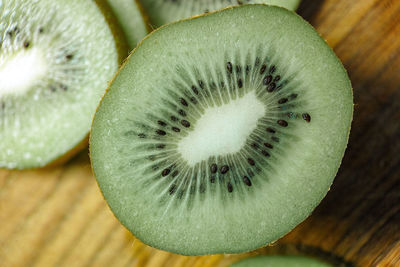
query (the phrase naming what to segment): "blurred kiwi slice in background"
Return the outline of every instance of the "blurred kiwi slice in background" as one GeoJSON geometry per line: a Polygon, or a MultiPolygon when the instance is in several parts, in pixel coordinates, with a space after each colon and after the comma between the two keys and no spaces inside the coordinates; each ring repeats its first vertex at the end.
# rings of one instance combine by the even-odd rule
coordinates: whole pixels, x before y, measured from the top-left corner
{"type": "Polygon", "coordinates": [[[106,0],[112,9],[118,20],[129,44],[130,49],[135,48],[138,43],[147,35],[149,29],[148,28],[149,25],[146,22],[147,18],[142,9],[137,1],[133,0],[106,0]]]}
{"type": "Polygon", "coordinates": [[[286,256],[274,255],[269,256],[260,256],[247,258],[239,261],[231,265],[231,267],[333,267],[333,265],[321,261],[314,258],[302,256],[292,256],[284,255],[286,256]]]}
{"type": "Polygon", "coordinates": [[[168,23],[204,13],[206,13],[231,6],[247,4],[264,4],[280,6],[292,10],[296,10],[300,3],[300,0],[138,0],[144,8],[154,28],[155,28],[168,23]]]}
{"type": "Polygon", "coordinates": [[[77,0],[62,1],[44,0],[14,0],[12,1],[0,1],[0,134],[0,167],[21,169],[42,167],[64,158],[63,155],[71,156],[75,151],[84,147],[96,108],[108,85],[129,50],[109,7],[105,1],[77,0]]]}

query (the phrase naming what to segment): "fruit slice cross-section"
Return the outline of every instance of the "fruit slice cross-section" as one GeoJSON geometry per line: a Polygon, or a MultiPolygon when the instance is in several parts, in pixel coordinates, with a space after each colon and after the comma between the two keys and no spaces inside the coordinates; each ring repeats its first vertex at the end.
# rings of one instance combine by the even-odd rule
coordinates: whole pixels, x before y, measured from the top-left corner
{"type": "Polygon", "coordinates": [[[236,253],[255,249],[278,239],[306,218],[326,194],[338,169],[347,144],[353,109],[351,83],[339,59],[313,28],[299,16],[283,8],[261,5],[249,5],[233,8],[169,25],[153,32],[136,48],[113,81],[99,107],[94,119],[90,140],[90,154],[94,172],[105,198],[118,219],[141,240],[154,247],[186,255],[195,255],[221,253],[236,253]]]}
{"type": "Polygon", "coordinates": [[[155,28],[168,23],[193,16],[213,11],[231,6],[247,4],[264,4],[280,6],[292,10],[296,10],[300,3],[300,0],[239,0],[241,1],[233,0],[139,0],[148,15],[150,20],[155,28]]]}
{"type": "Polygon", "coordinates": [[[15,168],[19,169],[41,167],[53,162],[72,150],[87,137],[96,108],[104,92],[122,60],[122,51],[127,51],[117,28],[108,23],[113,19],[104,1],[84,1],[76,0],[64,1],[42,0],[14,0],[12,1],[0,1],[0,149],[0,168],[15,168]]]}

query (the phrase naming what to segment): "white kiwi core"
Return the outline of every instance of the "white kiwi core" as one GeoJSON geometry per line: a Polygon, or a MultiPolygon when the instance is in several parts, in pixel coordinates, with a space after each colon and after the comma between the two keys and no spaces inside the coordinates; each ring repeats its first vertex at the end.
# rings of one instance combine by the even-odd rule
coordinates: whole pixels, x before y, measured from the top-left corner
{"type": "Polygon", "coordinates": [[[265,115],[266,109],[265,105],[256,97],[255,91],[251,91],[240,98],[218,107],[213,107],[206,109],[203,115],[197,122],[193,130],[186,137],[182,138],[178,144],[178,150],[189,165],[193,166],[201,161],[206,160],[211,156],[219,156],[238,152],[245,144],[246,140],[250,134],[256,127],[257,121],[265,115]]]}
{"type": "Polygon", "coordinates": [[[41,79],[47,73],[48,67],[44,58],[45,58],[40,49],[34,48],[33,49],[21,50],[11,57],[4,60],[0,61],[0,96],[11,94],[22,94],[29,90],[35,82],[41,79]]]}

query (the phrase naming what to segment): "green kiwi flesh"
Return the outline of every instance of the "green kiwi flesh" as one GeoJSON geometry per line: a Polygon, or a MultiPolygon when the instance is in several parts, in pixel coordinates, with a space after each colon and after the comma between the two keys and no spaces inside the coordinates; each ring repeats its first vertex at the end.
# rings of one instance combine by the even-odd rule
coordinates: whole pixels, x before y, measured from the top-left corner
{"type": "Polygon", "coordinates": [[[299,256],[284,256],[275,255],[271,256],[262,256],[247,258],[237,262],[230,266],[235,267],[334,267],[327,263],[320,261],[316,259],[307,257],[299,256]]]}
{"type": "Polygon", "coordinates": [[[153,26],[156,28],[162,25],[175,21],[204,13],[206,13],[231,6],[246,4],[264,4],[280,6],[292,10],[296,10],[301,0],[227,0],[185,0],[139,0],[146,11],[153,26]]]}
{"type": "Polygon", "coordinates": [[[118,20],[118,21],[122,28],[131,49],[132,49],[148,34],[147,29],[144,17],[138,4],[135,0],[106,0],[112,9],[118,20]]]}
{"type": "Polygon", "coordinates": [[[101,9],[95,1],[13,0],[15,1],[0,1],[0,134],[0,167],[20,169],[42,167],[52,162],[71,150],[87,137],[95,110],[109,82],[117,70],[120,62],[117,42],[101,9]]]}
{"type": "Polygon", "coordinates": [[[327,193],[341,162],[347,143],[353,113],[352,88],[346,72],[336,55],[314,29],[298,15],[283,8],[263,5],[247,5],[232,8],[168,25],[153,32],[135,49],[118,73],[104,97],[94,118],[90,139],[90,155],[95,176],[106,200],[118,219],[143,242],[157,248],[185,255],[236,253],[253,250],[276,240],[288,232],[307,217],[327,193]]]}

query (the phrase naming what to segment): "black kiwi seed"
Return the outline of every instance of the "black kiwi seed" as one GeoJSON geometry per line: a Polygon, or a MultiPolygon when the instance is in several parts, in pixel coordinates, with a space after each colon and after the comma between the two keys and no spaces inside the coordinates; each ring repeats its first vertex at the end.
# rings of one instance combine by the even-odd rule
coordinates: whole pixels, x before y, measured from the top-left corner
{"type": "Polygon", "coordinates": [[[178,111],[179,114],[184,117],[187,115],[185,111],[181,109],[181,110],[178,111]]]}
{"type": "Polygon", "coordinates": [[[263,65],[262,66],[260,70],[260,74],[263,74],[265,71],[267,66],[265,64],[263,65]]]}
{"type": "Polygon", "coordinates": [[[245,176],[243,177],[243,181],[247,186],[251,186],[252,184],[250,180],[247,176],[245,176]]]}
{"type": "Polygon", "coordinates": [[[278,82],[281,78],[281,77],[282,76],[278,75],[274,78],[274,82],[278,82]]]}
{"type": "Polygon", "coordinates": [[[273,92],[275,90],[276,86],[276,84],[274,83],[273,83],[269,84],[269,86],[267,88],[268,93],[269,92],[273,92]]]}
{"type": "Polygon", "coordinates": [[[289,100],[286,98],[281,98],[280,100],[279,98],[278,104],[283,104],[287,102],[289,100]]]}
{"type": "Polygon", "coordinates": [[[198,81],[199,83],[199,85],[201,89],[204,89],[204,82],[200,80],[198,81]]]}
{"type": "Polygon", "coordinates": [[[25,47],[23,48],[28,48],[30,46],[30,42],[29,41],[25,41],[23,45],[25,47]]]}
{"type": "Polygon", "coordinates": [[[197,104],[198,103],[196,99],[197,98],[191,97],[190,99],[192,103],[197,104]]]}
{"type": "Polygon", "coordinates": [[[227,69],[229,73],[232,73],[233,69],[232,64],[233,63],[229,62],[227,64],[227,69]]]}
{"type": "Polygon", "coordinates": [[[274,65],[270,67],[269,72],[271,74],[273,74],[275,72],[276,68],[274,65]]]}
{"type": "Polygon", "coordinates": [[[267,151],[263,150],[260,152],[266,157],[270,157],[270,155],[267,151]]]}
{"type": "Polygon", "coordinates": [[[243,84],[241,79],[239,79],[238,82],[238,87],[241,88],[242,88],[243,84]]]}
{"type": "Polygon", "coordinates": [[[309,123],[311,121],[311,117],[308,113],[304,113],[303,115],[302,113],[302,118],[307,122],[309,123]]]}
{"type": "Polygon", "coordinates": [[[294,93],[289,96],[290,99],[293,99],[297,98],[298,95],[294,93]]]}
{"type": "Polygon", "coordinates": [[[210,178],[210,182],[213,183],[215,183],[215,176],[211,176],[210,178]]]}
{"type": "Polygon", "coordinates": [[[192,90],[197,96],[199,92],[198,91],[197,87],[193,86],[192,85],[192,90]]]}
{"type": "Polygon", "coordinates": [[[143,133],[141,133],[137,135],[139,136],[137,137],[142,138],[146,138],[146,135],[143,133]]]}
{"type": "Polygon", "coordinates": [[[250,165],[253,166],[255,165],[255,161],[251,158],[248,158],[247,160],[250,165]]]}
{"type": "Polygon", "coordinates": [[[280,126],[285,127],[289,126],[288,125],[288,123],[284,120],[278,120],[277,122],[280,126]]]}
{"type": "Polygon", "coordinates": [[[273,78],[271,75],[266,75],[268,76],[265,76],[263,80],[263,84],[266,85],[270,84],[273,78]]]}
{"type": "Polygon", "coordinates": [[[176,132],[180,132],[180,129],[176,127],[172,127],[172,130],[176,132]]]}
{"type": "Polygon", "coordinates": [[[159,149],[164,149],[166,145],[164,144],[159,144],[155,147],[159,149]]]}
{"type": "Polygon", "coordinates": [[[171,195],[175,193],[176,189],[176,185],[174,183],[169,189],[169,194],[171,195]]]}
{"type": "Polygon", "coordinates": [[[213,174],[217,172],[217,166],[215,163],[211,165],[210,168],[211,173],[213,173],[213,174]]]}
{"type": "Polygon", "coordinates": [[[164,169],[161,174],[162,174],[163,177],[167,176],[170,172],[170,169],[166,168],[168,169],[164,169]]]}
{"type": "Polygon", "coordinates": [[[176,177],[179,173],[178,169],[177,171],[176,169],[171,175],[172,177],[176,177]]]}
{"type": "Polygon", "coordinates": [[[164,136],[166,135],[166,132],[162,130],[159,129],[155,132],[159,135],[164,136]]]}
{"type": "Polygon", "coordinates": [[[232,184],[229,182],[228,181],[227,188],[229,193],[231,193],[233,190],[232,184]]]}
{"type": "Polygon", "coordinates": [[[188,106],[188,105],[187,101],[183,98],[180,98],[180,103],[184,106],[188,106]]]}
{"type": "Polygon", "coordinates": [[[164,121],[158,120],[157,123],[161,126],[166,126],[167,125],[164,121]]]}
{"type": "Polygon", "coordinates": [[[277,132],[272,128],[268,127],[267,129],[266,127],[266,131],[270,133],[274,133],[273,134],[277,132]]]}
{"type": "Polygon", "coordinates": [[[225,165],[223,165],[220,170],[221,174],[226,174],[229,170],[229,166],[225,165]]]}
{"type": "Polygon", "coordinates": [[[268,148],[273,149],[273,146],[272,145],[268,143],[264,143],[264,146],[268,148]]]}
{"type": "Polygon", "coordinates": [[[172,121],[178,121],[178,118],[174,116],[172,116],[170,117],[172,121]]]}
{"type": "Polygon", "coordinates": [[[73,59],[73,55],[72,54],[68,54],[67,56],[66,54],[66,59],[69,60],[73,59]]]}
{"type": "Polygon", "coordinates": [[[40,27],[38,31],[40,34],[44,32],[44,31],[43,27],[40,27]]]}
{"type": "Polygon", "coordinates": [[[190,122],[189,122],[186,120],[181,120],[181,123],[184,127],[189,128],[190,126],[190,122]]]}
{"type": "Polygon", "coordinates": [[[274,136],[273,137],[272,135],[271,140],[278,143],[280,140],[278,137],[274,136]]]}
{"type": "Polygon", "coordinates": [[[251,145],[254,149],[258,149],[259,147],[260,146],[256,143],[252,143],[251,145]]]}

